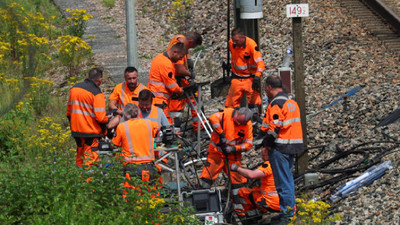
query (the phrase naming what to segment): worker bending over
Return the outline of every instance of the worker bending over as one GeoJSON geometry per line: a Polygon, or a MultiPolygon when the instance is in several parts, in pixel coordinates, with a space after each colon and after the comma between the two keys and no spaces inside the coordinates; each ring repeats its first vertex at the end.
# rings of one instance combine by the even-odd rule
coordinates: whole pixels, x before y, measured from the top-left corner
{"type": "MultiPolygon", "coordinates": [[[[193,61],[189,57],[189,49],[191,49],[201,45],[202,43],[202,38],[200,34],[196,32],[191,32],[186,35],[178,35],[173,38],[170,42],[168,46],[167,50],[177,43],[182,43],[188,48],[188,52],[181,60],[177,61],[174,65],[176,72],[176,77],[177,83],[180,87],[184,88],[189,86],[194,80],[196,76],[193,70],[194,70],[193,65],[193,61]]],[[[171,99],[169,107],[171,113],[171,117],[179,118],[188,102],[188,98],[183,99],[171,99]]],[[[193,129],[197,131],[198,120],[197,113],[192,108],[191,115],[193,119],[193,129]]],[[[191,99],[192,104],[196,105],[194,100],[191,99]]]]}
{"type": "Polygon", "coordinates": [[[244,35],[240,28],[234,28],[231,33],[232,38],[229,42],[229,48],[232,57],[231,60],[231,85],[226,99],[225,106],[231,108],[239,107],[242,98],[244,94],[247,96],[249,108],[260,108],[261,104],[261,99],[260,95],[262,72],[266,69],[258,46],[256,42],[250,38],[244,35]]]}
{"type": "Polygon", "coordinates": [[[251,170],[241,167],[236,164],[231,164],[231,171],[236,171],[241,175],[249,179],[261,179],[261,186],[256,186],[252,188],[243,187],[239,189],[239,195],[242,200],[242,205],[245,211],[245,215],[249,217],[254,216],[258,214],[257,210],[260,210],[261,212],[276,211],[280,211],[279,198],[276,190],[275,185],[274,179],[268,155],[268,151],[273,144],[273,140],[267,143],[271,146],[267,146],[261,150],[262,158],[265,162],[255,170],[251,170]]]}
{"type": "Polygon", "coordinates": [[[171,123],[172,119],[171,121],[169,114],[169,106],[171,97],[178,97],[183,93],[183,89],[177,84],[175,76],[176,74],[174,63],[182,59],[187,52],[186,46],[182,43],[177,43],[171,47],[168,51],[158,54],[153,60],[151,65],[148,84],[148,88],[152,91],[155,97],[154,100],[154,104],[159,107],[163,109],[165,114],[171,123]]]}
{"type": "Polygon", "coordinates": [[[243,187],[247,181],[245,177],[236,172],[229,172],[229,166],[232,164],[241,165],[241,161],[242,157],[241,152],[247,151],[251,149],[253,145],[252,126],[251,120],[252,114],[251,110],[247,108],[238,108],[234,109],[230,108],[225,108],[222,112],[218,112],[209,117],[210,122],[214,128],[214,132],[212,133],[208,151],[207,161],[202,171],[200,178],[200,185],[204,188],[210,188],[211,186],[222,170],[228,175],[230,175],[229,179],[231,180],[233,197],[233,205],[236,212],[243,214],[243,206],[237,201],[239,188],[243,187]]]}

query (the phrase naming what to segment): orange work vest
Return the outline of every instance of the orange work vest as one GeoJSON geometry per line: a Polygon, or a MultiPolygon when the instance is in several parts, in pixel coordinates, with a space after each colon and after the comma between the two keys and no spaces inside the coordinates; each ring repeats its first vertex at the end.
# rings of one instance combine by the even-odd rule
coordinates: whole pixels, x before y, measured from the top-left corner
{"type": "Polygon", "coordinates": [[[133,103],[137,105],[138,105],[138,97],[141,90],[146,89],[148,88],[139,82],[138,85],[133,91],[130,91],[125,82],[124,82],[122,83],[117,84],[110,95],[109,99],[117,101],[117,105],[118,109],[123,110],[124,106],[129,103],[133,103]]]}
{"type": "Polygon", "coordinates": [[[120,157],[124,160],[124,164],[131,163],[136,164],[140,164],[155,161],[154,150],[154,146],[153,139],[156,135],[158,130],[158,124],[154,122],[147,119],[131,119],[126,121],[119,124],[116,129],[116,135],[112,141],[116,146],[122,147],[122,153],[117,156],[120,157]]]}
{"type": "Polygon", "coordinates": [[[72,87],[69,93],[69,97],[66,116],[70,119],[70,123],[71,133],[73,137],[102,137],[105,130],[105,125],[108,121],[106,114],[105,104],[106,104],[104,95],[99,87],[90,79],[86,79],[82,82],[77,84],[72,87]]]}
{"type": "Polygon", "coordinates": [[[303,138],[300,113],[300,109],[297,103],[293,100],[289,99],[286,93],[280,92],[272,99],[266,110],[266,114],[263,120],[263,123],[261,127],[261,130],[266,133],[272,135],[276,138],[274,147],[279,151],[286,154],[296,154],[304,151],[303,138]]]}

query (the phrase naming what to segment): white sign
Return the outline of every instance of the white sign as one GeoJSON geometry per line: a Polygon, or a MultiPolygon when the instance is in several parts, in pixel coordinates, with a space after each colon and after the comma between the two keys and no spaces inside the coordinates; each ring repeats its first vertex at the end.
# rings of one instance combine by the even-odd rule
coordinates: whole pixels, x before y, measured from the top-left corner
{"type": "Polygon", "coordinates": [[[309,8],[308,4],[288,4],[290,5],[286,5],[286,11],[287,17],[308,17],[309,15],[309,8]]]}

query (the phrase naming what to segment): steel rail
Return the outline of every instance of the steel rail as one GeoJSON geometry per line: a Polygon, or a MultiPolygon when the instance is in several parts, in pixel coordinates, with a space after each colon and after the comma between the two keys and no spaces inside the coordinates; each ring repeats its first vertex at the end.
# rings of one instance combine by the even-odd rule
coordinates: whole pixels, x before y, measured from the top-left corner
{"type": "Polygon", "coordinates": [[[360,0],[367,5],[373,10],[380,16],[393,28],[396,33],[400,35],[400,16],[399,16],[392,10],[381,0],[360,0]]]}

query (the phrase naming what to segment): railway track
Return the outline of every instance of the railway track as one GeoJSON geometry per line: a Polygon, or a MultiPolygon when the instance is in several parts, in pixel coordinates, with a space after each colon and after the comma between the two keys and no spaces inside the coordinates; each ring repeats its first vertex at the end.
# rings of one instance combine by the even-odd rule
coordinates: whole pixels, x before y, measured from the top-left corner
{"type": "Polygon", "coordinates": [[[399,17],[400,10],[398,6],[394,0],[384,0],[386,1],[378,0],[340,0],[341,4],[348,9],[351,14],[360,20],[362,24],[366,27],[371,34],[379,38],[385,45],[389,49],[398,54],[400,54],[400,15],[399,17]]]}

